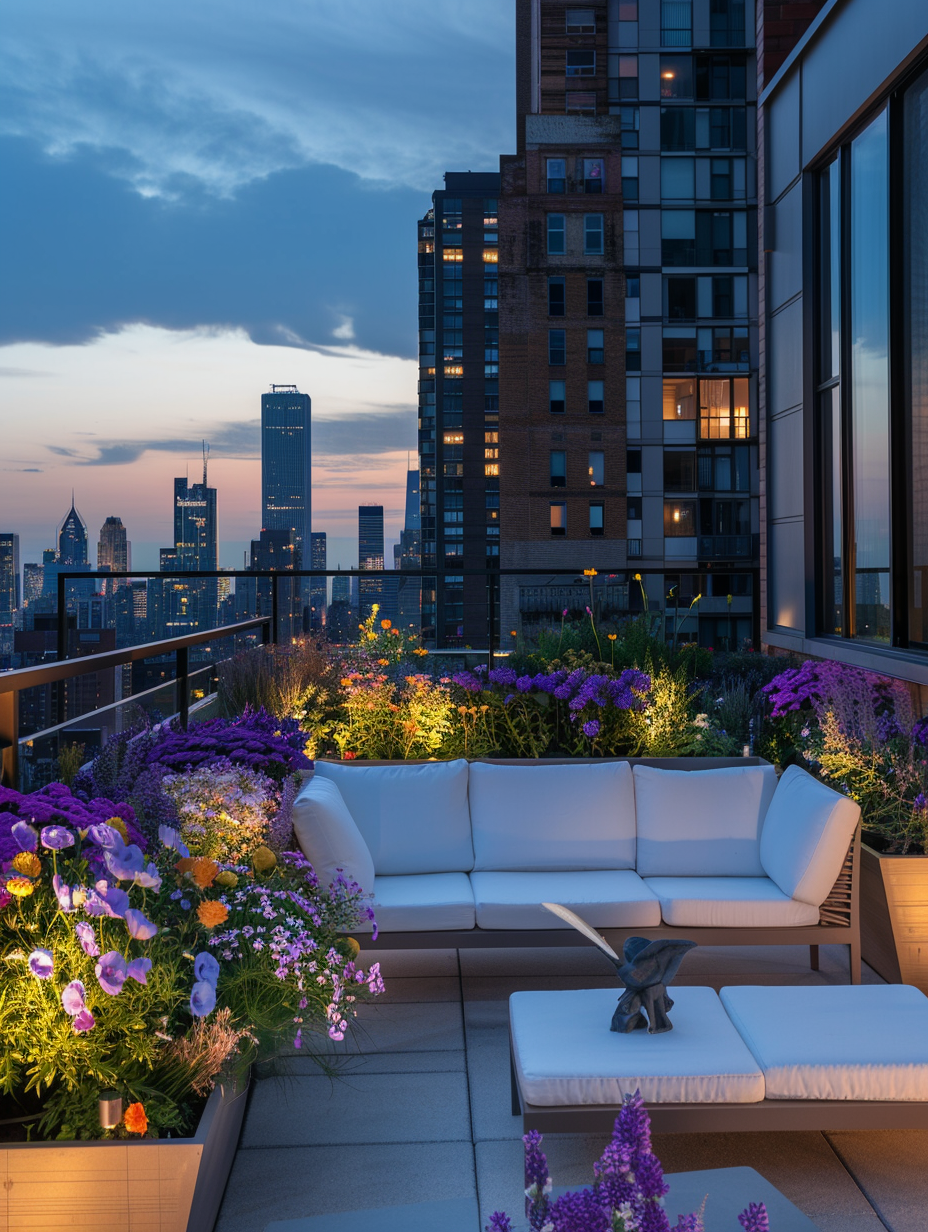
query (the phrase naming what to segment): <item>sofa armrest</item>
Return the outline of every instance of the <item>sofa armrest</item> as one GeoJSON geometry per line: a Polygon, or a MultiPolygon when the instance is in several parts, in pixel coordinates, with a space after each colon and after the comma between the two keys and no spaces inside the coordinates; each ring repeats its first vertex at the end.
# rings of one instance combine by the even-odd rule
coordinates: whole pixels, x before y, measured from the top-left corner
{"type": "Polygon", "coordinates": [[[820,924],[850,927],[854,913],[855,885],[855,874],[859,861],[859,852],[861,840],[861,828],[859,823],[848,849],[844,862],[833,887],[820,907],[820,924]]]}

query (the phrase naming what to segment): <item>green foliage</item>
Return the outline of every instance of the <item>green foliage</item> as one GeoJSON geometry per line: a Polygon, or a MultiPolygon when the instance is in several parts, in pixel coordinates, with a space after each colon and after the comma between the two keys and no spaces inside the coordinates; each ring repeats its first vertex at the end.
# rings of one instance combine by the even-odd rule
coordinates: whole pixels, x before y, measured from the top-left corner
{"type": "Polygon", "coordinates": [[[639,716],[641,737],[640,742],[641,755],[652,757],[671,757],[694,755],[699,749],[698,731],[693,721],[691,691],[685,667],[670,668],[666,666],[653,667],[650,663],[645,669],[652,675],[652,690],[645,709],[639,716]]]}
{"type": "Polygon", "coordinates": [[[407,675],[398,683],[381,671],[353,671],[343,678],[344,699],[341,718],[334,726],[333,739],[342,757],[361,756],[371,759],[414,759],[440,756],[453,736],[455,707],[446,684],[421,673],[407,675]]]}
{"type": "Polygon", "coordinates": [[[70,788],[77,774],[84,762],[85,744],[73,742],[59,745],[58,755],[55,764],[55,778],[70,788]]]}

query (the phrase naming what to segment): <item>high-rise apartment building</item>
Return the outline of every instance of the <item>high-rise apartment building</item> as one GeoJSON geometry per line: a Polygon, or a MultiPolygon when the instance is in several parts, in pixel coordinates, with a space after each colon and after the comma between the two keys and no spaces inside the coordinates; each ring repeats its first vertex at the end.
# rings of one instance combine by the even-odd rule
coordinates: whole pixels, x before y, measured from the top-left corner
{"type": "MultiPolygon", "coordinates": [[[[384,511],[382,505],[361,505],[358,510],[359,569],[382,574],[384,569],[384,511]]],[[[363,621],[370,615],[373,604],[383,605],[383,577],[359,579],[359,618],[363,621]]]]}
{"type": "MultiPolygon", "coordinates": [[[[174,547],[160,550],[160,568],[162,572],[179,571],[215,571],[218,567],[218,538],[217,489],[208,485],[206,457],[204,455],[203,478],[201,483],[190,483],[188,478],[174,478],[174,547]]],[[[218,608],[218,587],[215,577],[201,580],[183,579],[154,583],[157,593],[149,610],[155,623],[162,622],[155,636],[176,636],[182,633],[215,627],[218,608]]]]}
{"type": "MultiPolygon", "coordinates": [[[[125,527],[119,517],[107,517],[100,531],[97,549],[97,570],[108,569],[112,571],[127,571],[130,566],[130,548],[125,527]]],[[[126,579],[118,579],[110,584],[110,590],[116,589],[126,584],[126,579]]],[[[103,581],[100,586],[103,593],[107,593],[107,582],[103,581]]]]}
{"type": "MultiPolygon", "coordinates": [[[[311,578],[309,589],[309,606],[310,610],[309,631],[313,633],[321,633],[325,626],[327,606],[327,578],[311,578]]],[[[327,532],[311,532],[311,546],[310,567],[314,569],[325,569],[327,565],[327,532]]]]}
{"type": "Polygon", "coordinates": [[[5,663],[8,667],[13,648],[13,636],[17,617],[21,604],[20,573],[20,546],[18,534],[11,532],[0,532],[0,663],[5,663]]]}
{"type": "Polygon", "coordinates": [[[485,576],[466,576],[464,570],[493,568],[499,562],[499,428],[498,173],[446,173],[444,189],[433,193],[433,207],[418,223],[419,314],[419,443],[421,494],[421,567],[440,566],[449,571],[422,582],[422,634],[430,644],[445,647],[486,644],[489,595],[485,576]]]}
{"type": "Polygon", "coordinates": [[[271,385],[271,392],[261,396],[262,528],[269,530],[292,530],[300,559],[297,568],[303,567],[302,561],[309,558],[309,547],[311,540],[311,399],[294,385],[271,385]]]}

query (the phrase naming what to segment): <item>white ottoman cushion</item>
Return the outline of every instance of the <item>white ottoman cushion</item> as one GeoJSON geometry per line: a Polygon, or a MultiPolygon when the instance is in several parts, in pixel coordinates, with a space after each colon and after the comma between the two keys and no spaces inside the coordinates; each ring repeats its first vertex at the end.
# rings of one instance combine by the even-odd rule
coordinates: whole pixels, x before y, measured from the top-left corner
{"type": "Polygon", "coordinates": [[[659,899],[663,921],[668,925],[698,927],[752,928],[813,925],[819,922],[819,908],[789,898],[767,877],[654,877],[645,880],[645,884],[659,899]]]}
{"type": "Polygon", "coordinates": [[[858,804],[828,787],[797,766],[791,766],[781,776],[765,819],[760,844],[760,856],[764,871],[790,897],[820,906],[831,891],[841,869],[860,816],[860,808],[858,804]]]}
{"type": "Polygon", "coordinates": [[[627,762],[593,764],[517,766],[474,762],[470,768],[469,794],[476,870],[559,871],[634,869],[635,865],[635,800],[631,770],[627,762]]]}
{"type": "Polygon", "coordinates": [[[866,985],[858,986],[766,987],[744,986],[722,988],[721,1002],[763,1071],[768,1099],[928,1101],[928,999],[915,987],[900,985],[866,985]]]}
{"type": "Polygon", "coordinates": [[[574,872],[473,872],[470,877],[475,899],[477,925],[490,929],[537,929],[570,928],[569,924],[540,905],[547,901],[567,906],[595,928],[624,927],[645,928],[660,925],[660,906],[655,896],[636,873],[630,870],[610,871],[595,870],[574,872]]]}
{"type": "Polygon", "coordinates": [[[395,875],[445,872],[468,872],[474,866],[467,795],[468,765],[464,758],[453,761],[410,765],[370,766],[320,761],[315,762],[315,775],[334,781],[370,850],[377,875],[395,875]]]}
{"type": "Polygon", "coordinates": [[[764,1099],[764,1080],[756,1062],[738,1034],[713,989],[701,987],[671,987],[673,1030],[653,1036],[642,1030],[626,1034],[610,1032],[609,1025],[622,989],[617,988],[574,991],[516,992],[510,998],[510,1019],[514,1058],[523,1096],[529,1103],[543,1106],[620,1104],[625,1094],[639,1090],[648,1103],[755,1103],[764,1099]]]}
{"type": "Polygon", "coordinates": [[[379,932],[405,932],[473,929],[475,922],[474,900],[467,873],[439,873],[432,874],[389,876],[377,876],[374,881],[374,898],[373,907],[379,932]]]}
{"type": "Polygon", "coordinates": [[[636,764],[634,773],[637,819],[637,858],[635,868],[643,876],[722,876],[761,877],[764,873],[760,857],[760,839],[764,818],[778,783],[774,766],[747,766],[695,771],[658,769],[636,764]]]}
{"type": "Polygon", "coordinates": [[[324,886],[331,884],[340,869],[348,879],[356,881],[368,894],[372,893],[375,878],[374,864],[369,850],[336,785],[329,780],[315,776],[305,782],[294,801],[293,824],[297,842],[324,886]]]}

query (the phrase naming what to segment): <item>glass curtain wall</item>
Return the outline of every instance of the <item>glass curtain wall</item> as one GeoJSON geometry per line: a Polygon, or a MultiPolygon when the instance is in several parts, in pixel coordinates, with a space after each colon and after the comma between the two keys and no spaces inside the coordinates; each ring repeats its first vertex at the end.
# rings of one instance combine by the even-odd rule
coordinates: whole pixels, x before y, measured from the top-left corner
{"type": "Polygon", "coordinates": [[[906,93],[903,112],[905,181],[904,185],[905,251],[909,257],[904,290],[905,317],[908,323],[907,352],[907,399],[910,410],[907,459],[909,496],[907,512],[908,528],[908,630],[910,644],[928,646],[928,73],[924,73],[906,93]]]}

